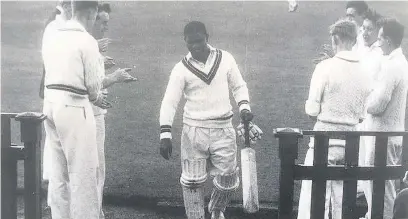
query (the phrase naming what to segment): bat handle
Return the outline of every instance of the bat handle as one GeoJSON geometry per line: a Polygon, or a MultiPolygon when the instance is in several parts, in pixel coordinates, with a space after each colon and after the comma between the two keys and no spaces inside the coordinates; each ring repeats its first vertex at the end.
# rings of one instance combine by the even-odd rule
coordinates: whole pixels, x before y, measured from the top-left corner
{"type": "Polygon", "coordinates": [[[249,123],[250,121],[243,120],[245,121],[243,121],[244,127],[244,131],[245,143],[245,147],[250,147],[250,143],[249,128],[249,123]]]}

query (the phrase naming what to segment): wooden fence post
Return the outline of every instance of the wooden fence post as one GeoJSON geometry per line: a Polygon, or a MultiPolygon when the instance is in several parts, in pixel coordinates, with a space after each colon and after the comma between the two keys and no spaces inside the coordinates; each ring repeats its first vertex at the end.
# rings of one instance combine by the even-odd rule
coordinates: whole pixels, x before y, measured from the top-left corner
{"type": "Polygon", "coordinates": [[[293,212],[294,181],[294,173],[295,161],[298,156],[298,139],[302,137],[302,132],[298,129],[285,128],[287,129],[278,129],[274,130],[275,137],[279,139],[279,155],[281,163],[280,177],[279,204],[279,219],[288,219],[292,218],[293,212]]]}
{"type": "Polygon", "coordinates": [[[311,218],[316,219],[324,219],[325,207],[326,188],[327,176],[328,153],[329,137],[325,135],[317,135],[317,133],[314,137],[314,150],[313,165],[318,173],[322,174],[314,174],[312,185],[311,204],[311,218]]]}
{"type": "MultiPolygon", "coordinates": [[[[371,211],[371,219],[383,219],[384,209],[384,205],[385,183],[385,179],[374,179],[373,182],[372,204],[371,211]]],[[[375,143],[375,151],[374,166],[380,169],[378,172],[386,172],[387,153],[388,137],[387,135],[377,135],[375,143]]]]}
{"type": "Polygon", "coordinates": [[[25,208],[25,219],[41,219],[41,202],[40,198],[41,182],[41,142],[42,130],[41,126],[42,122],[46,117],[42,114],[29,114],[23,113],[16,116],[16,120],[21,122],[21,140],[24,144],[25,151],[24,170],[24,186],[25,208]]]}
{"type": "MultiPolygon", "coordinates": [[[[343,187],[342,215],[344,219],[352,219],[356,217],[356,204],[357,184],[357,180],[358,176],[354,176],[352,180],[344,180],[343,187]]],[[[358,156],[359,152],[360,134],[352,135],[350,134],[346,136],[345,155],[345,169],[347,170],[353,167],[358,167],[358,156]]]]}
{"type": "Polygon", "coordinates": [[[11,147],[11,120],[12,116],[2,114],[1,119],[1,218],[8,219],[17,219],[17,201],[16,197],[17,183],[17,158],[11,147]]]}

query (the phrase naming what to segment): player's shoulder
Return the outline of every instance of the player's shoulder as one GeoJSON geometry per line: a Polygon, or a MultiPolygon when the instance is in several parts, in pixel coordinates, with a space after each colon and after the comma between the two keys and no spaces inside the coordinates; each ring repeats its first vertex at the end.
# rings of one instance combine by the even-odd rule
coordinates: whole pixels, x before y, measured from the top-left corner
{"type": "Polygon", "coordinates": [[[183,63],[184,56],[181,60],[176,63],[173,67],[172,72],[179,72],[183,71],[184,68],[185,70],[185,67],[183,63]]]}
{"type": "Polygon", "coordinates": [[[54,20],[52,21],[46,25],[46,26],[44,30],[44,34],[52,32],[59,30],[58,29],[61,25],[58,21],[54,20]]]}
{"type": "Polygon", "coordinates": [[[47,24],[45,28],[45,29],[49,29],[55,27],[57,25],[58,21],[54,20],[53,20],[47,24]]]}
{"type": "Polygon", "coordinates": [[[327,67],[332,65],[335,60],[334,57],[330,57],[332,58],[328,58],[324,60],[323,60],[316,65],[316,69],[323,69],[327,67]]]}
{"type": "Polygon", "coordinates": [[[233,55],[233,54],[228,51],[221,49],[218,48],[216,49],[218,53],[222,56],[222,60],[229,61],[235,61],[235,59],[233,55]]]}
{"type": "Polygon", "coordinates": [[[229,52],[223,49],[218,48],[214,48],[217,52],[221,53],[223,57],[232,58],[233,58],[233,55],[229,52]]]}

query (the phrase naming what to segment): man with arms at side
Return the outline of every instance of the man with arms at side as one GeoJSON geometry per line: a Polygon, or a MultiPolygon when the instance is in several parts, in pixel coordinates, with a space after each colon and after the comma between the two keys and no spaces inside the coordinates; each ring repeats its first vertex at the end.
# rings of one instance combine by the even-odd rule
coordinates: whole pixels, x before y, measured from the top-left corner
{"type": "MultiPolygon", "coordinates": [[[[378,37],[378,43],[382,50],[384,56],[375,86],[367,101],[367,112],[368,114],[365,128],[370,131],[405,131],[405,114],[406,102],[408,91],[408,64],[400,46],[404,35],[404,26],[395,19],[391,18],[386,18],[377,23],[381,26],[378,37]]],[[[401,162],[402,142],[402,137],[391,137],[388,139],[387,158],[387,165],[396,165],[401,162]]],[[[395,180],[386,180],[385,185],[384,210],[384,219],[392,219],[393,205],[396,195],[396,187],[395,180]]],[[[374,165],[375,139],[373,139],[365,144],[366,155],[365,160],[366,165],[370,166],[374,165]]],[[[372,181],[366,181],[365,190],[368,206],[368,210],[366,218],[370,218],[371,214],[372,202],[371,198],[373,186],[372,181]]]]}
{"type": "MultiPolygon", "coordinates": [[[[186,100],[183,117],[183,127],[181,139],[181,157],[182,171],[180,182],[183,188],[183,196],[187,218],[192,219],[204,218],[204,196],[203,186],[207,178],[207,163],[210,168],[210,173],[214,178],[213,182],[214,187],[208,207],[212,219],[224,219],[224,213],[232,193],[239,185],[239,173],[237,167],[236,155],[237,151],[236,134],[232,124],[233,115],[229,92],[231,91],[238,106],[241,118],[245,121],[252,120],[253,115],[250,109],[248,89],[235,60],[230,53],[213,47],[208,44],[208,35],[204,23],[197,21],[191,21],[184,27],[184,37],[189,53],[173,68],[162,103],[160,111],[160,154],[166,159],[170,159],[172,148],[172,136],[171,129],[175,113],[180,100],[183,94],[186,100]]],[[[260,138],[262,131],[255,125],[250,123],[250,136],[253,142],[260,138]]]]}

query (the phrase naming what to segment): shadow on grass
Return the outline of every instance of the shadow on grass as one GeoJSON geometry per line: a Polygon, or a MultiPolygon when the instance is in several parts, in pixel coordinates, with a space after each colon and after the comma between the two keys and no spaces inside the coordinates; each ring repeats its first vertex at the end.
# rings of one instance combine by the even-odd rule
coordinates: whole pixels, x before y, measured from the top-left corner
{"type": "MultiPolygon", "coordinates": [[[[144,197],[138,196],[131,196],[127,197],[111,195],[104,195],[104,205],[119,206],[132,208],[136,208],[141,210],[152,211],[162,215],[177,217],[178,216],[183,217],[185,214],[184,209],[183,202],[179,200],[163,200],[155,198],[144,197]]],[[[228,218],[236,219],[241,218],[246,218],[250,219],[254,218],[260,219],[267,218],[269,219],[278,218],[277,209],[272,207],[268,207],[267,204],[262,204],[260,211],[254,214],[250,214],[244,213],[242,209],[242,205],[237,203],[231,203],[227,209],[225,215],[228,218]]],[[[206,218],[209,218],[210,216],[207,210],[207,206],[205,206],[206,214],[206,218]]],[[[208,200],[205,202],[208,203],[208,200]]]]}
{"type": "MultiPolygon", "coordinates": [[[[153,212],[159,218],[170,218],[174,219],[185,218],[184,208],[182,200],[173,200],[148,197],[131,195],[127,196],[123,195],[105,194],[104,197],[104,206],[110,206],[114,208],[124,208],[133,209],[139,212],[153,212]]],[[[242,204],[237,202],[231,202],[226,211],[225,216],[230,219],[278,219],[278,203],[260,203],[260,208],[259,212],[252,214],[248,214],[243,211],[242,204]]],[[[364,216],[367,209],[364,196],[357,199],[357,209],[355,218],[357,219],[364,216]]],[[[47,196],[47,189],[41,190],[42,196],[42,200],[44,203],[47,196]]],[[[18,193],[20,197],[20,204],[22,204],[22,190],[18,188],[18,193]]],[[[292,218],[296,218],[297,212],[297,206],[296,203],[292,218]]],[[[45,215],[49,215],[49,209],[44,206],[43,207],[45,215]]],[[[205,206],[206,214],[206,218],[211,218],[207,210],[207,206],[205,206]]],[[[209,197],[206,197],[206,204],[209,200],[209,197]]]]}

